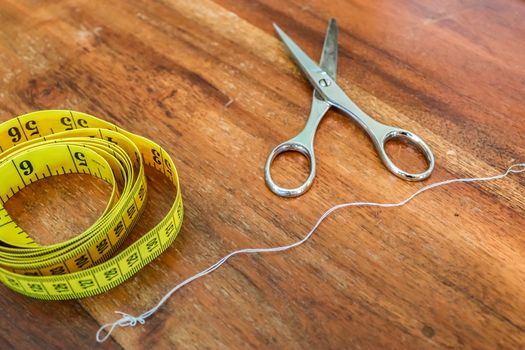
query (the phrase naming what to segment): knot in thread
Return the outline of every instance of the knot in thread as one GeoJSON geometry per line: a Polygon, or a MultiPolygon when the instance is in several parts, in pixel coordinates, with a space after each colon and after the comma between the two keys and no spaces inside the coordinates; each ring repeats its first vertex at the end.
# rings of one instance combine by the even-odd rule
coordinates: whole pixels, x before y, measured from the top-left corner
{"type": "Polygon", "coordinates": [[[101,343],[107,340],[110,336],[113,331],[117,326],[122,327],[133,327],[139,324],[145,324],[145,318],[148,317],[144,315],[135,316],[119,311],[114,312],[123,316],[115,322],[106,324],[100,327],[96,334],[96,338],[97,342],[101,343]],[[102,332],[108,328],[109,327],[104,336],[101,336],[102,332]]]}
{"type": "Polygon", "coordinates": [[[121,319],[117,321],[119,326],[122,327],[133,327],[137,325],[137,323],[144,324],[145,324],[145,319],[142,314],[136,317],[129,314],[118,311],[116,311],[116,313],[121,314],[122,318],[121,319]]]}

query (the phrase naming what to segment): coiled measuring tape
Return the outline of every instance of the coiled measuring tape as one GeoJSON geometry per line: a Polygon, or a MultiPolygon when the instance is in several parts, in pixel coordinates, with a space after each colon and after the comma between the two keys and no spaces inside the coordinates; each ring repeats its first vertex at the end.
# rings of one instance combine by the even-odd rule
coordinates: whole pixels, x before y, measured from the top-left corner
{"type": "Polygon", "coordinates": [[[19,293],[38,299],[57,300],[82,298],[104,292],[118,285],[138,271],[165,250],[177,236],[183,220],[183,206],[178,177],[173,161],[164,149],[150,140],[123,130],[113,124],[84,113],[59,110],[49,110],[26,114],[0,124],[0,279],[5,285],[19,293]],[[113,186],[108,205],[101,217],[83,233],[65,242],[44,246],[37,244],[9,215],[2,204],[24,187],[40,179],[69,173],[89,174],[105,181],[113,186]],[[144,207],[147,191],[144,164],[151,166],[168,178],[176,189],[175,199],[166,216],[150,231],[116,255],[117,250],[138,220],[144,207]]]}

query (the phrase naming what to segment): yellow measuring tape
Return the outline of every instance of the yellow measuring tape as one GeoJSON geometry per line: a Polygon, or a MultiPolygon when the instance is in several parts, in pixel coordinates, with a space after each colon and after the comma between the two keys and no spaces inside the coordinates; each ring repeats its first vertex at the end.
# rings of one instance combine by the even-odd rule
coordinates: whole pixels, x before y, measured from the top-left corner
{"type": "Polygon", "coordinates": [[[178,177],[173,161],[164,149],[150,140],[123,130],[113,124],[83,113],[59,110],[49,110],[26,114],[0,124],[0,280],[8,287],[20,293],[39,299],[54,300],[75,299],[94,295],[108,290],[118,285],[138,271],[165,250],[176,237],[182,224],[183,206],[178,177]],[[113,188],[108,205],[101,217],[83,233],[65,242],[44,246],[35,243],[25,231],[19,227],[6,211],[3,204],[24,187],[40,179],[69,173],[89,174],[108,182],[113,188]],[[114,255],[139,218],[144,206],[147,193],[147,185],[144,168],[145,163],[154,168],[168,178],[176,189],[175,199],[167,215],[150,231],[116,255],[114,255]]]}

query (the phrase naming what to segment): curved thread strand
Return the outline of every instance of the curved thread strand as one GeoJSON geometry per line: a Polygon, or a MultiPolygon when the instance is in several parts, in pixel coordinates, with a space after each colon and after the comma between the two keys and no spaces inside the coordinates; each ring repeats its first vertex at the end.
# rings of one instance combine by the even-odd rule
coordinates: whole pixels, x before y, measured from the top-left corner
{"type": "Polygon", "coordinates": [[[422,193],[435,188],[455,183],[462,183],[492,181],[504,178],[512,173],[520,173],[525,172],[525,163],[519,163],[511,166],[502,174],[486,177],[449,179],[423,187],[402,201],[395,203],[357,202],[344,203],[334,206],[326,211],[318,220],[309,232],[301,239],[293,243],[286,245],[264,248],[247,248],[234,251],[228,254],[204,270],[188,278],[171,289],[156,305],[139,316],[134,316],[118,311],[115,312],[123,316],[114,322],[106,324],[100,327],[96,334],[96,340],[100,343],[108,339],[113,331],[117,327],[133,327],[139,324],[144,324],[147,318],[151,317],[176,291],[188,284],[200,278],[213,272],[235,255],[246,254],[277,252],[288,250],[298,246],[306,242],[315,232],[323,221],[332,213],[340,209],[356,206],[369,206],[386,208],[399,207],[404,205],[422,193]],[[106,334],[102,335],[105,330],[106,334]]]}

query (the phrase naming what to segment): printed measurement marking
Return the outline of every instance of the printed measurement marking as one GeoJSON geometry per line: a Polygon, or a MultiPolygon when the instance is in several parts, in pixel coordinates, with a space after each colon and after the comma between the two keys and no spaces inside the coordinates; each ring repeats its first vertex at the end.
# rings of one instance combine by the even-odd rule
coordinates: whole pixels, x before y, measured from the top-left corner
{"type": "Polygon", "coordinates": [[[21,123],[18,116],[17,118],[16,118],[16,119],[18,122],[26,140],[30,140],[27,137],[26,132],[25,134],[25,130],[21,123]]]}
{"type": "Polygon", "coordinates": [[[70,112],[71,118],[73,122],[75,130],[76,128],[77,130],[77,125],[74,117],[71,111],[70,112]]]}
{"type": "Polygon", "coordinates": [[[0,228],[1,227],[13,222],[12,220],[9,221],[3,224],[0,224],[0,228]]]}
{"type": "Polygon", "coordinates": [[[77,173],[79,173],[78,167],[77,167],[74,156],[73,155],[69,146],[67,146],[67,148],[69,152],[71,158],[75,167],[77,173]]]}
{"type": "Polygon", "coordinates": [[[25,185],[27,185],[24,179],[20,173],[17,166],[16,165],[14,161],[15,160],[11,160],[11,161],[17,172],[19,176],[24,184],[25,185]]]}

